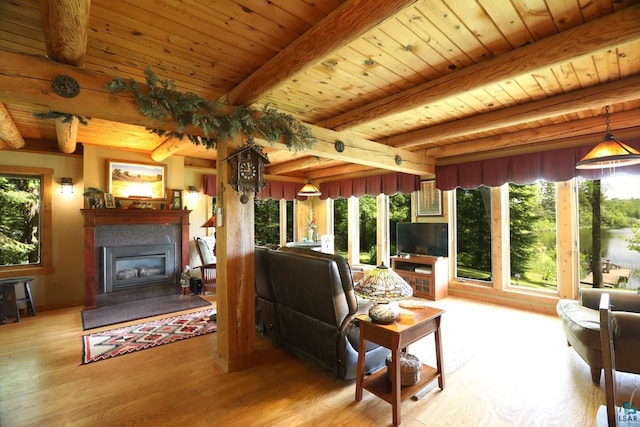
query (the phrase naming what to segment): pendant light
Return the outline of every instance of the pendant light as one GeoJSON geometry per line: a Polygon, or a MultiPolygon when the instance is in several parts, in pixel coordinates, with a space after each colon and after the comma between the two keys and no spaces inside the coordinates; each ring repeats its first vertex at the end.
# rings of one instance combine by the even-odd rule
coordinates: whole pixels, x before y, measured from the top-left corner
{"type": "Polygon", "coordinates": [[[312,181],[308,181],[297,194],[300,196],[320,196],[321,194],[320,190],[315,185],[310,182],[312,181]]]}
{"type": "Polygon", "coordinates": [[[606,133],[601,142],[582,158],[576,165],[576,169],[598,169],[628,166],[640,163],[640,152],[625,144],[617,140],[610,132],[610,123],[609,106],[606,106],[606,133]]]}

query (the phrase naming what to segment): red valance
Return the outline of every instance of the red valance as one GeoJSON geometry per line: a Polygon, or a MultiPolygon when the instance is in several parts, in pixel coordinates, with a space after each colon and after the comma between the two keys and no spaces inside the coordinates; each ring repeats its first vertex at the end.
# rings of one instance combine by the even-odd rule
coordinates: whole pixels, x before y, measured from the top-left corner
{"type": "MultiPolygon", "coordinates": [[[[420,176],[403,173],[390,173],[380,175],[320,183],[321,200],[329,199],[346,198],[353,196],[358,197],[365,195],[377,196],[381,193],[388,195],[399,193],[409,194],[419,189],[420,176]]],[[[306,200],[306,196],[298,196],[297,194],[304,184],[278,181],[271,181],[267,180],[264,189],[255,196],[262,199],[269,198],[278,200],[283,198],[287,200],[306,200]]],[[[216,175],[203,175],[203,192],[210,196],[215,197],[217,193],[216,185],[216,175]]]]}
{"type": "MultiPolygon", "coordinates": [[[[623,169],[581,170],[575,168],[576,163],[594,146],[584,146],[494,159],[484,160],[444,166],[436,166],[436,186],[441,190],[452,190],[458,187],[469,189],[481,186],[498,187],[508,182],[518,184],[530,184],[540,180],[551,182],[561,182],[579,176],[589,179],[597,179],[604,178],[619,170],[629,173],[640,174],[640,165],[628,166],[623,169]]],[[[640,145],[640,140],[624,142],[637,150],[640,145]]]]}
{"type": "Polygon", "coordinates": [[[328,198],[334,199],[343,198],[348,198],[352,196],[359,197],[365,195],[376,196],[382,193],[386,195],[392,195],[398,193],[402,193],[409,194],[419,189],[420,183],[420,177],[416,175],[401,173],[390,173],[386,174],[321,183],[319,187],[321,194],[320,199],[324,200],[328,198]]]}

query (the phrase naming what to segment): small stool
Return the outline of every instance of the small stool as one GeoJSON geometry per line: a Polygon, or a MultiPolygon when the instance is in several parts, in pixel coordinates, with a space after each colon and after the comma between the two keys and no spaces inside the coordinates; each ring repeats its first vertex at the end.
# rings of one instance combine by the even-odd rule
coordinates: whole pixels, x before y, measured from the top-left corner
{"type": "Polygon", "coordinates": [[[4,279],[0,280],[0,324],[4,324],[7,317],[15,317],[14,323],[20,322],[19,305],[20,303],[25,302],[28,314],[32,316],[36,315],[35,309],[29,284],[34,279],[31,277],[19,277],[15,278],[4,279]],[[15,288],[19,283],[23,285],[25,297],[23,298],[17,298],[15,288]]]}

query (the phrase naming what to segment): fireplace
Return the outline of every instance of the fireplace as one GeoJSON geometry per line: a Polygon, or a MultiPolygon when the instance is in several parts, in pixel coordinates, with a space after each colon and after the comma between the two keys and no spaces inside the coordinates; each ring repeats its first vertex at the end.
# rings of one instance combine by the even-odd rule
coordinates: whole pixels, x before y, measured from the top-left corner
{"type": "Polygon", "coordinates": [[[144,286],[157,285],[175,284],[177,280],[177,274],[175,268],[175,255],[176,249],[174,244],[162,244],[160,245],[143,245],[103,247],[103,263],[102,261],[104,292],[106,293],[130,289],[144,286]]]}
{"type": "Polygon", "coordinates": [[[84,305],[86,310],[105,305],[116,304],[159,296],[158,292],[163,292],[167,287],[172,292],[179,292],[176,286],[179,275],[189,260],[189,210],[123,209],[83,209],[84,223],[84,305]],[[139,247],[133,252],[116,253],[116,258],[124,258],[118,262],[113,260],[113,255],[105,262],[105,248],[132,247],[139,247]],[[158,248],[165,245],[171,248],[171,256],[158,248]],[[145,252],[149,247],[153,247],[151,253],[145,252]],[[117,278],[120,271],[121,280],[117,278]]]}

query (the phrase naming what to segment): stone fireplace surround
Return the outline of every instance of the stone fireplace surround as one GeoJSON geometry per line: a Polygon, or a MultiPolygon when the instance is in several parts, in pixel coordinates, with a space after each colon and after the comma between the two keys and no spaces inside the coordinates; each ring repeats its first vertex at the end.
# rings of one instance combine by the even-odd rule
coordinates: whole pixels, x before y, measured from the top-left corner
{"type": "MultiPolygon", "coordinates": [[[[168,244],[174,244],[177,249],[175,256],[175,272],[177,276],[189,260],[189,210],[120,209],[81,209],[84,219],[84,309],[92,309],[100,305],[96,301],[103,301],[107,295],[104,291],[102,264],[103,246],[118,246],[168,244]]],[[[124,295],[125,300],[114,298],[104,304],[124,302],[128,299],[140,299],[157,295],[130,296],[123,291],[108,294],[115,294],[124,295]]]]}

